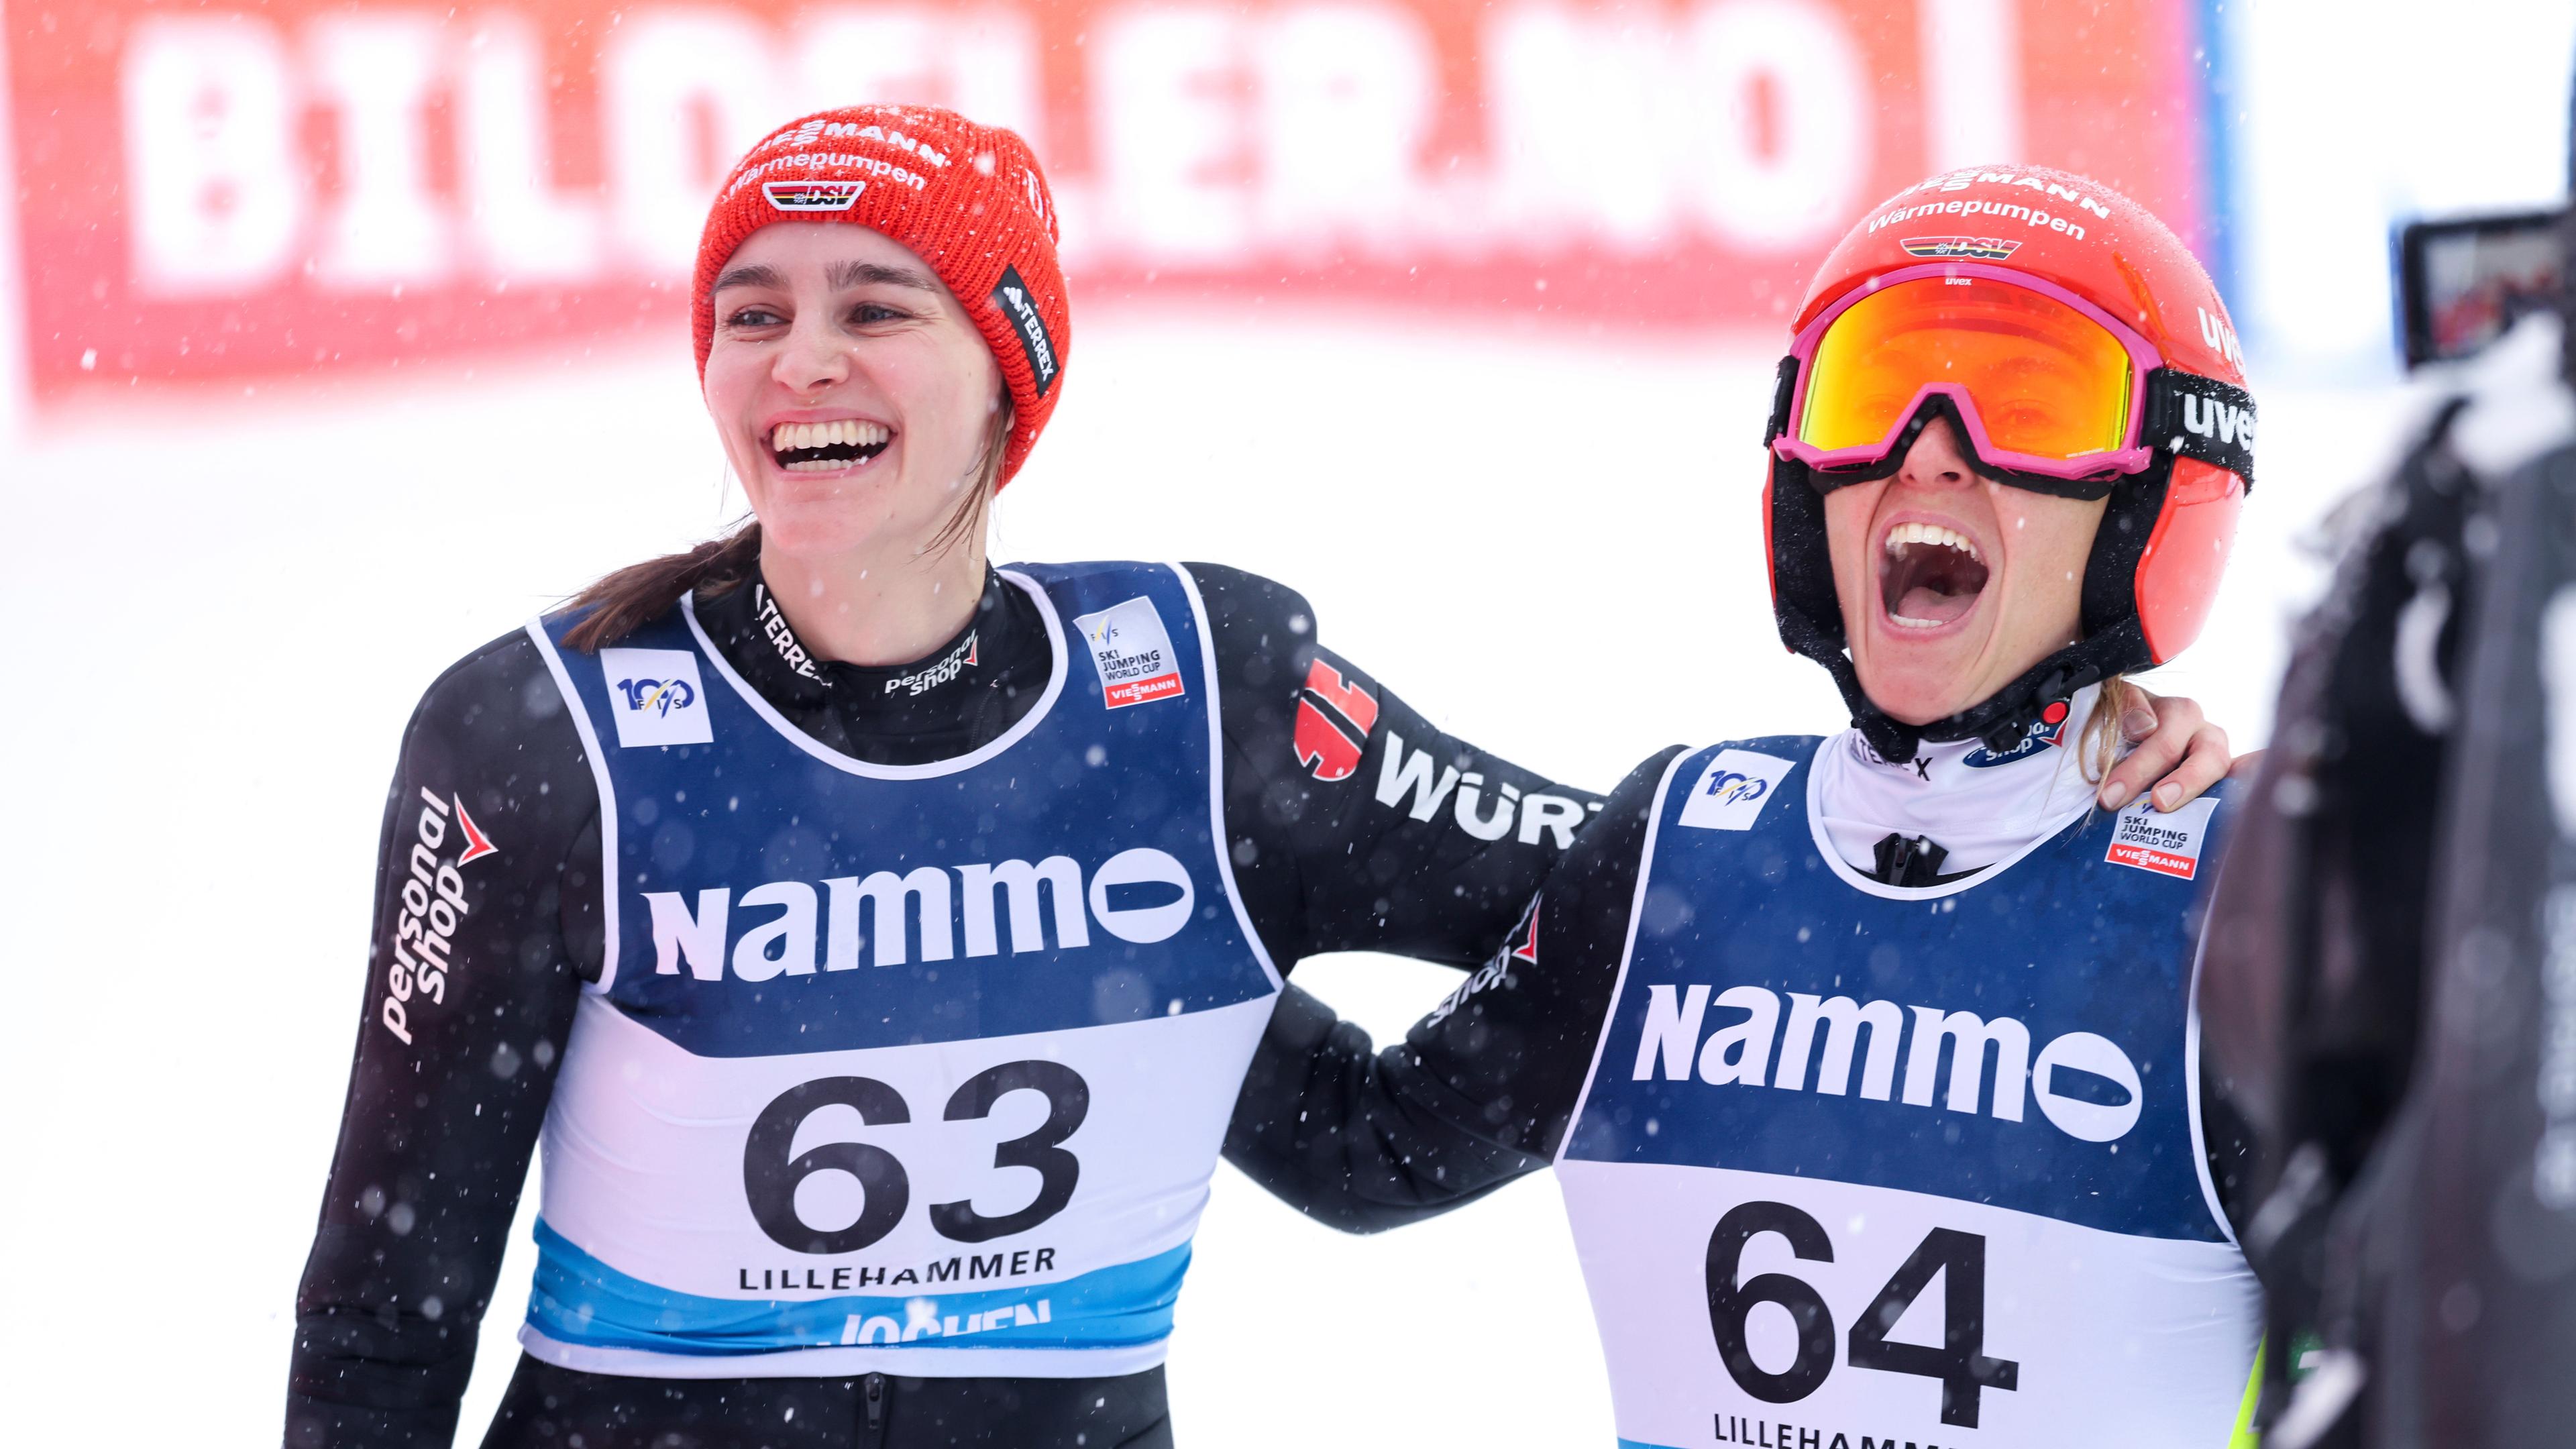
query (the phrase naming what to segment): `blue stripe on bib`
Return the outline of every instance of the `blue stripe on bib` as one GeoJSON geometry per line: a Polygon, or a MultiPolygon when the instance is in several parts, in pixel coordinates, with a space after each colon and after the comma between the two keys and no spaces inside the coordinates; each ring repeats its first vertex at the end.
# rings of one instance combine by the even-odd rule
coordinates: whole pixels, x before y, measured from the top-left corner
{"type": "MultiPolygon", "coordinates": [[[[949,1348],[1094,1349],[1151,1343],[1169,1336],[1181,1283],[1193,1253],[1190,1245],[1059,1281],[1014,1289],[955,1290],[950,1286],[1008,1272],[1010,1253],[962,1251],[927,1267],[944,1275],[903,1294],[852,1294],[804,1300],[713,1298],[660,1288],[610,1268],[540,1222],[534,1232],[542,1253],[529,1308],[529,1322],[552,1339],[598,1347],[711,1356],[811,1347],[913,1343],[949,1348]]],[[[780,1262],[778,1270],[830,1283],[833,1269],[780,1262]]]]}

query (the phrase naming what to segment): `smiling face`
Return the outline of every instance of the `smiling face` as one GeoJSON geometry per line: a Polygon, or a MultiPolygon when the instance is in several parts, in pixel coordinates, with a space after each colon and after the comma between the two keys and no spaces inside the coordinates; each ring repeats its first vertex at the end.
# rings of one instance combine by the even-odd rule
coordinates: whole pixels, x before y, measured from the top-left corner
{"type": "Polygon", "coordinates": [[[1889,716],[1909,724],[1929,724],[1981,702],[2079,635],[2082,577],[2107,500],[2063,499],[2003,484],[1975,473],[1947,419],[1936,419],[1919,434],[1898,472],[1888,479],[1838,488],[1823,498],[1834,577],[1854,667],[1864,692],[1889,716]]]}
{"type": "Polygon", "coordinates": [[[704,399],[734,469],[763,527],[763,554],[818,561],[835,556],[924,553],[984,477],[988,443],[1001,394],[999,373],[987,344],[951,292],[916,254],[882,234],[851,224],[779,223],[754,232],[729,258],[712,291],[716,325],[704,377],[704,399]]]}

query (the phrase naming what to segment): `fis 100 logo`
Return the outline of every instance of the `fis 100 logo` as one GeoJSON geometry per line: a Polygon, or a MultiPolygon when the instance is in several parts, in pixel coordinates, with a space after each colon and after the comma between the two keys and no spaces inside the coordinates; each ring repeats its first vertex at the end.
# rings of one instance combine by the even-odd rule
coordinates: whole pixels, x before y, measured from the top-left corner
{"type": "Polygon", "coordinates": [[[620,747],[630,748],[712,743],[711,726],[696,654],[688,650],[608,648],[600,651],[600,659],[620,747]]]}
{"type": "Polygon", "coordinates": [[[1719,805],[1748,804],[1758,801],[1769,792],[1770,782],[1766,779],[1733,771],[1721,771],[1712,775],[1701,793],[1719,805]]]}
{"type": "Polygon", "coordinates": [[[1708,763],[1694,783],[1677,819],[1681,826],[1706,829],[1745,830],[1752,828],[1766,803],[1795,766],[1792,761],[1732,747],[1720,751],[1708,763]]]}
{"type": "Polygon", "coordinates": [[[629,678],[617,682],[617,687],[626,695],[628,708],[635,711],[654,713],[666,718],[674,707],[685,709],[696,701],[695,691],[687,681],[678,679],[666,680],[629,678]]]}

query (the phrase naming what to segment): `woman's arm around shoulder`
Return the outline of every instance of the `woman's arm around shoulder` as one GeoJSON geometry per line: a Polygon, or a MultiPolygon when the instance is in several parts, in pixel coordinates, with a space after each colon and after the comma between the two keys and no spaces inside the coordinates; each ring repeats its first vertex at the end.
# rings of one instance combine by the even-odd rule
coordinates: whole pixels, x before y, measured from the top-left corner
{"type": "Polygon", "coordinates": [[[1441,731],[1375,678],[1319,643],[1315,614],[1301,594],[1273,581],[1220,564],[1185,564],[1206,606],[1218,668],[1228,834],[1237,880],[1256,928],[1283,970],[1305,955],[1334,951],[1383,951],[1465,967],[1479,962],[1602,801],[1598,795],[1551,781],[1441,731]]]}
{"type": "Polygon", "coordinates": [[[583,977],[597,975],[601,902],[596,785],[568,708],[533,640],[519,632],[491,642],[452,667],[427,691],[405,734],[382,829],[358,1035],[338,1142],[298,1300],[285,1434],[288,1445],[447,1445],[583,977]]]}
{"type": "Polygon", "coordinates": [[[1650,812],[1677,747],[1659,753],[1631,771],[1476,970],[1398,1044],[1375,1052],[1366,1034],[1293,985],[1262,1039],[1228,1132],[1226,1157],[1271,1192],[1326,1224],[1355,1233],[1381,1230],[1445,1212],[1548,1164],[1571,1116],[1621,965],[1650,812]]]}

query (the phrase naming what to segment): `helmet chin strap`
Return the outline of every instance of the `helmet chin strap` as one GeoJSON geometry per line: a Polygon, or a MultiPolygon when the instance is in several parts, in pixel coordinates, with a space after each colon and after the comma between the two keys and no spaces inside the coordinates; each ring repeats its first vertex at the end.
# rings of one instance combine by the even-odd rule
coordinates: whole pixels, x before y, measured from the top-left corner
{"type": "Polygon", "coordinates": [[[1918,726],[1893,718],[1868,697],[1839,638],[1828,638],[1801,614],[1783,610],[1779,621],[1792,649],[1827,669],[1851,713],[1852,725],[1883,760],[1910,760],[1921,743],[1975,739],[1999,755],[2018,746],[2048,707],[2120,671],[2126,661],[2142,656],[2143,634],[2135,618],[2051,654],[1982,701],[1942,719],[1918,726]]]}

